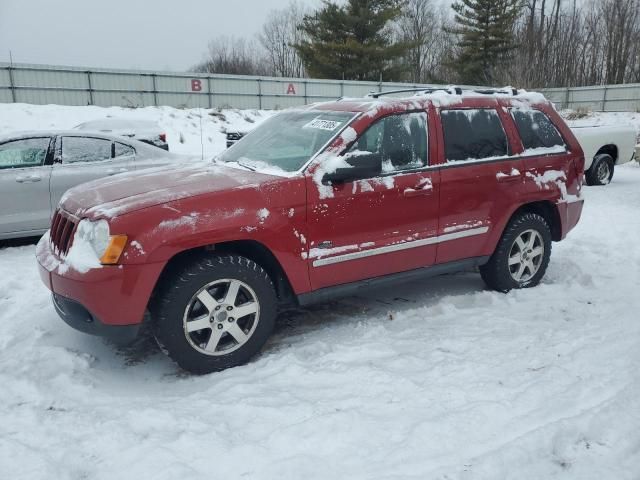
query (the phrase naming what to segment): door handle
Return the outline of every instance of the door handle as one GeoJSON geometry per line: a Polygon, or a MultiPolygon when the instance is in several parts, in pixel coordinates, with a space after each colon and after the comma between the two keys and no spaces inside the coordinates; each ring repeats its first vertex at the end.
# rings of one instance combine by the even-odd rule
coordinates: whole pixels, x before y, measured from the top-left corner
{"type": "Polygon", "coordinates": [[[126,168],[120,168],[118,169],[111,169],[107,171],[108,175],[114,175],[120,173],[124,173],[130,171],[126,168]]]}
{"type": "Polygon", "coordinates": [[[25,176],[19,176],[15,178],[16,182],[21,183],[32,183],[39,182],[41,181],[41,177],[36,175],[29,175],[25,176]]]}
{"type": "Polygon", "coordinates": [[[519,181],[523,178],[521,174],[518,170],[514,169],[510,173],[498,172],[498,174],[496,174],[496,179],[500,182],[514,182],[519,181]]]}
{"type": "Polygon", "coordinates": [[[420,188],[408,188],[404,190],[403,195],[406,197],[414,197],[424,195],[430,195],[433,191],[433,187],[431,184],[427,184],[420,188]]]}

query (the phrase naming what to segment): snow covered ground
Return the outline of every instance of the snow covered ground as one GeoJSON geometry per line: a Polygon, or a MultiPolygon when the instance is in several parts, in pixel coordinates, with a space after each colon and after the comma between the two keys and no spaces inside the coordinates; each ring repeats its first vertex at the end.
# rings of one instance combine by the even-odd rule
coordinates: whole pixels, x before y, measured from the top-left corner
{"type": "Polygon", "coordinates": [[[211,157],[226,148],[226,131],[248,131],[273,114],[273,111],[239,110],[178,109],[170,107],[150,107],[135,109],[116,107],[107,108],[91,106],[30,105],[25,104],[0,104],[0,135],[17,131],[48,130],[68,130],[83,122],[114,117],[127,120],[144,120],[157,122],[167,134],[167,139],[171,151],[178,154],[201,155],[203,150],[206,157],[211,157]]]}
{"type": "MultiPolygon", "coordinates": [[[[0,247],[0,479],[203,479],[232,478],[263,479],[537,479],[639,479],[640,471],[640,167],[635,163],[618,168],[611,186],[585,189],[586,204],[582,221],[564,243],[555,244],[549,271],[541,287],[505,295],[486,290],[477,274],[468,273],[435,278],[284,315],[266,349],[249,365],[202,377],[186,376],[145,337],[131,348],[119,349],[70,329],[57,317],[36,271],[33,245],[0,247]]],[[[72,119],[50,107],[31,107],[32,124],[20,109],[9,113],[3,104],[0,108],[0,129],[67,128],[89,117],[78,114],[72,119]]],[[[192,138],[194,111],[148,108],[165,119],[168,133],[192,138]]],[[[212,152],[221,145],[218,126],[212,126],[212,152]]],[[[199,136],[182,144],[200,150],[199,136]]],[[[245,112],[229,112],[229,117],[241,119],[245,112]]]]}

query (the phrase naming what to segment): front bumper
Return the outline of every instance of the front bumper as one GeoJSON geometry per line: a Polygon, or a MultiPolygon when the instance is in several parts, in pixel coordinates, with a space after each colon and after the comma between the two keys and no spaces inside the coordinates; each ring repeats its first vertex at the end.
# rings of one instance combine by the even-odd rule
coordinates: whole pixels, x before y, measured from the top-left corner
{"type": "Polygon", "coordinates": [[[63,320],[74,328],[83,332],[107,337],[117,340],[122,337],[126,338],[137,331],[143,321],[145,312],[151,295],[165,264],[155,263],[132,265],[107,266],[80,273],[72,269],[60,269],[60,261],[52,251],[46,234],[38,244],[36,255],[38,261],[41,280],[54,295],[54,307],[63,320]]]}
{"type": "Polygon", "coordinates": [[[106,338],[115,343],[121,345],[125,345],[132,342],[138,335],[141,325],[125,325],[119,326],[106,324],[96,317],[83,306],[77,302],[53,293],[52,299],[55,310],[63,321],[76,330],[89,334],[106,338]]]}

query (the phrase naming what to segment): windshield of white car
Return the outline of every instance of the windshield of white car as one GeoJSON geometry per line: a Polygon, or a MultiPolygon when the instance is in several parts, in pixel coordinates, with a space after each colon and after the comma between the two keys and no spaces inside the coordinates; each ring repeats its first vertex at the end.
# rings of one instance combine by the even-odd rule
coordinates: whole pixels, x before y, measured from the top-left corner
{"type": "Polygon", "coordinates": [[[269,119],[263,123],[235,145],[218,157],[217,161],[235,163],[246,168],[261,170],[266,169],[277,169],[286,172],[294,172],[299,170],[352,120],[356,115],[350,112],[316,111],[310,110],[293,110],[284,112],[269,119]]]}

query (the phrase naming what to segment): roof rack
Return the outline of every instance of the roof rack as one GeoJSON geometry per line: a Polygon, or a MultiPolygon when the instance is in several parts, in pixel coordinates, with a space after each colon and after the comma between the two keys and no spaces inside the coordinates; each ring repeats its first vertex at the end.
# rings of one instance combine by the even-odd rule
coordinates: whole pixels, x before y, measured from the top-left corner
{"type": "Polygon", "coordinates": [[[376,99],[382,96],[403,93],[410,93],[414,92],[425,93],[432,93],[438,91],[443,91],[450,94],[454,94],[461,95],[463,90],[461,87],[442,87],[438,88],[428,87],[419,88],[416,87],[404,89],[381,92],[371,92],[366,96],[368,97],[376,99]]]}
{"type": "Polygon", "coordinates": [[[472,91],[479,94],[489,95],[496,94],[501,94],[517,96],[519,93],[517,89],[515,88],[511,88],[506,89],[474,89],[470,91],[472,91]]]}
{"type": "Polygon", "coordinates": [[[465,88],[457,86],[453,86],[449,87],[428,87],[418,88],[418,87],[396,90],[381,92],[370,92],[367,97],[376,99],[382,96],[403,93],[423,93],[427,94],[439,91],[442,91],[454,95],[462,95],[464,91],[467,91],[483,95],[487,95],[500,94],[517,96],[519,93],[517,89],[513,88],[506,89],[480,88],[476,89],[472,88],[465,88]]]}

